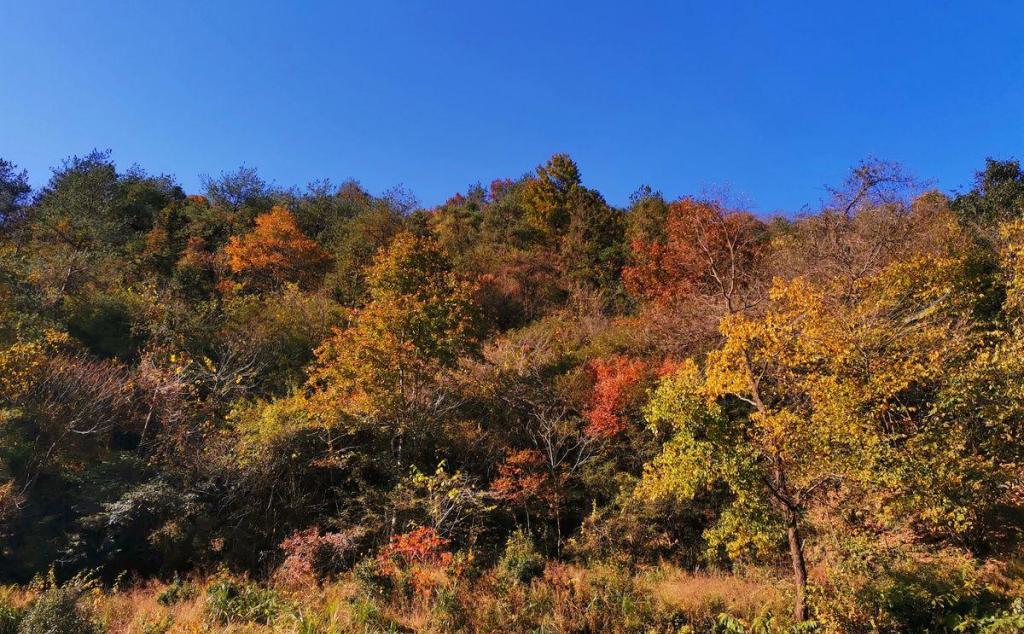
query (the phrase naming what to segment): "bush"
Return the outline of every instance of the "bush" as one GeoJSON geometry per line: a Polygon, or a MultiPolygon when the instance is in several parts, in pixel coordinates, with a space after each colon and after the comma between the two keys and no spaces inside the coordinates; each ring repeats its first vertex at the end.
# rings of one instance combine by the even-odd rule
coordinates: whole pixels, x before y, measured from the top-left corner
{"type": "Polygon", "coordinates": [[[95,587],[93,582],[84,577],[76,577],[64,585],[58,585],[53,578],[52,573],[45,589],[33,603],[18,626],[17,634],[97,634],[100,630],[93,623],[89,615],[80,604],[81,597],[95,587]]]}
{"type": "Polygon", "coordinates": [[[157,597],[157,601],[162,605],[168,606],[194,598],[197,593],[197,589],[193,583],[175,577],[173,581],[160,592],[157,597]]]}
{"type": "Polygon", "coordinates": [[[968,617],[956,625],[955,632],[976,632],[984,634],[1008,634],[1024,632],[1024,599],[1018,597],[1012,603],[1009,608],[992,615],[980,618],[968,617]]]}
{"type": "Polygon", "coordinates": [[[171,629],[174,624],[173,618],[169,615],[162,616],[153,620],[148,620],[143,623],[141,634],[167,634],[171,629]]]}
{"type": "Polygon", "coordinates": [[[984,569],[968,554],[950,549],[927,553],[870,549],[851,539],[849,543],[860,549],[850,551],[856,554],[869,553],[872,557],[859,560],[848,557],[830,578],[831,585],[814,588],[816,616],[827,629],[847,631],[897,631],[901,632],[950,631],[959,623],[959,631],[1001,631],[997,629],[984,630],[979,624],[991,620],[993,627],[1003,627],[1013,620],[1011,597],[991,570],[984,569]]]}
{"type": "Polygon", "coordinates": [[[280,547],[286,555],[285,559],[274,575],[278,580],[287,584],[297,584],[328,579],[339,573],[350,569],[363,549],[365,531],[353,529],[339,533],[330,533],[320,534],[319,529],[315,528],[296,532],[282,542],[280,547]]]}
{"type": "Polygon", "coordinates": [[[466,627],[468,616],[460,598],[464,590],[458,583],[451,583],[439,587],[434,594],[430,609],[430,619],[433,625],[441,631],[448,632],[464,631],[466,627]]]}
{"type": "Polygon", "coordinates": [[[17,634],[18,628],[25,616],[25,610],[13,604],[8,597],[4,597],[0,602],[0,634],[17,634]]]}
{"type": "Polygon", "coordinates": [[[508,539],[504,553],[497,565],[497,575],[502,582],[527,583],[544,573],[545,561],[542,555],[537,551],[531,538],[522,531],[516,531],[508,539]]]}
{"type": "Polygon", "coordinates": [[[286,607],[284,602],[274,590],[260,588],[258,585],[222,576],[209,585],[207,592],[207,610],[212,620],[224,624],[236,622],[254,622],[264,624],[270,624],[286,607]]]}
{"type": "Polygon", "coordinates": [[[79,299],[70,303],[68,318],[68,330],[93,353],[103,358],[130,359],[138,350],[144,341],[144,336],[133,328],[136,318],[145,308],[142,298],[129,294],[98,294],[79,299]]]}
{"type": "Polygon", "coordinates": [[[390,595],[394,587],[391,576],[383,571],[375,558],[367,558],[358,563],[353,569],[352,576],[361,595],[366,597],[379,598],[390,595]]]}

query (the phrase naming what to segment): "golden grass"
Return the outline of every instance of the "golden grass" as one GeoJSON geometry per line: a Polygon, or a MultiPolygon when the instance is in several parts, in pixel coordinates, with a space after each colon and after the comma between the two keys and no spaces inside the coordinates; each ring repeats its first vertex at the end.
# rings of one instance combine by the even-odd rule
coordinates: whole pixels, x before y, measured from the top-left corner
{"type": "Polygon", "coordinates": [[[647,576],[644,584],[649,590],[653,598],[665,608],[685,614],[693,621],[698,622],[711,619],[723,612],[744,619],[752,619],[767,609],[777,615],[787,615],[790,609],[789,603],[782,588],[785,582],[744,575],[706,572],[688,572],[673,568],[661,568],[647,576]]]}
{"type": "MultiPolygon", "coordinates": [[[[347,579],[319,586],[275,588],[288,606],[271,626],[252,623],[217,624],[211,621],[207,606],[207,589],[212,579],[195,579],[196,595],[167,606],[157,600],[168,584],[150,581],[123,590],[91,591],[84,600],[102,630],[114,634],[259,634],[273,632],[293,632],[334,634],[375,631],[392,622],[406,631],[423,632],[458,631],[489,632],[519,632],[538,628],[553,632],[578,631],[581,626],[593,631],[641,631],[647,620],[657,617],[662,625],[656,631],[665,631],[666,615],[682,615],[691,623],[709,623],[723,611],[748,621],[768,609],[778,616],[788,613],[784,582],[752,576],[689,572],[666,565],[630,576],[617,566],[584,566],[550,563],[544,576],[527,585],[503,588],[491,571],[472,581],[447,576],[440,570],[426,571],[424,583],[429,581],[435,589],[396,600],[368,600],[360,594],[354,581],[347,579]],[[437,591],[443,587],[454,593],[455,614],[438,606],[437,591]]],[[[15,605],[27,605],[32,599],[31,590],[10,586],[0,588],[0,597],[15,605]]]]}

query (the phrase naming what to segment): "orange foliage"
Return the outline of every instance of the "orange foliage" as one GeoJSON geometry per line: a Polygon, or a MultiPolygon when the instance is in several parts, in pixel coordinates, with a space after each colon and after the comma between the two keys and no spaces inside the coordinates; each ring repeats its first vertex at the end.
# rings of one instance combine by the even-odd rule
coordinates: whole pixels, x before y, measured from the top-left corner
{"type": "Polygon", "coordinates": [[[546,503],[551,503],[551,478],[546,469],[546,461],[540,451],[533,449],[525,449],[513,452],[498,466],[499,477],[492,482],[492,490],[496,497],[516,505],[525,504],[531,500],[540,499],[546,503]]]}
{"type": "Polygon", "coordinates": [[[596,359],[592,364],[596,379],[592,394],[590,407],[585,413],[588,423],[585,431],[590,437],[608,438],[616,436],[626,428],[625,414],[642,396],[644,387],[651,375],[649,365],[642,360],[616,355],[608,359],[596,359]]]}
{"type": "Polygon", "coordinates": [[[382,569],[386,570],[397,565],[407,567],[415,565],[442,566],[451,563],[452,555],[449,549],[449,540],[438,535],[435,529],[428,527],[420,527],[408,532],[392,536],[390,541],[380,554],[379,559],[382,569]]]}
{"type": "Polygon", "coordinates": [[[724,297],[727,304],[743,303],[747,291],[754,286],[767,250],[763,223],[749,213],[727,210],[717,203],[685,198],[670,204],[666,218],[664,242],[633,242],[634,264],[623,269],[623,278],[628,290],[635,295],[660,302],[668,302],[695,295],[724,297]]]}
{"type": "Polygon", "coordinates": [[[314,286],[321,279],[331,261],[331,257],[319,247],[317,243],[304,235],[297,225],[294,216],[283,206],[275,206],[271,211],[256,217],[256,228],[242,237],[232,236],[225,250],[229,258],[229,265],[233,273],[244,275],[255,287],[275,287],[287,282],[294,282],[304,287],[314,286]]]}

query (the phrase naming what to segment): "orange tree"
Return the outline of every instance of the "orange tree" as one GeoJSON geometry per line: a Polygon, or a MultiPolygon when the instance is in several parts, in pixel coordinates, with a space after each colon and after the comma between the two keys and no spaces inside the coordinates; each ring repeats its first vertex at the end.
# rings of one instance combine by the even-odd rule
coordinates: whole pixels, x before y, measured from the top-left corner
{"type": "Polygon", "coordinates": [[[231,271],[241,276],[246,284],[258,289],[279,287],[288,282],[293,282],[306,289],[319,283],[331,262],[331,257],[314,241],[305,236],[299,228],[293,215],[283,206],[275,206],[271,211],[257,217],[255,229],[242,236],[232,236],[225,248],[231,271]]]}

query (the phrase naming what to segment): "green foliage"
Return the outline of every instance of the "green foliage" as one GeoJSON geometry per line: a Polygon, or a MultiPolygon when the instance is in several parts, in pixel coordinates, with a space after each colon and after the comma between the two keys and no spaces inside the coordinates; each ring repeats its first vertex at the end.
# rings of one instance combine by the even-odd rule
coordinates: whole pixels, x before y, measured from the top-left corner
{"type": "Polygon", "coordinates": [[[301,384],[304,380],[306,367],[314,358],[313,352],[331,333],[332,329],[344,323],[345,312],[336,302],[322,294],[306,294],[294,285],[287,285],[279,291],[260,295],[243,295],[227,299],[222,306],[225,321],[222,334],[231,340],[239,342],[238,347],[251,357],[257,359],[261,369],[259,391],[270,394],[280,394],[301,384]]]}
{"type": "Polygon", "coordinates": [[[1024,631],[1024,599],[1016,598],[1010,607],[995,614],[979,618],[968,618],[958,623],[954,631],[959,632],[968,632],[982,634],[1009,634],[1024,631]]]}
{"type": "Polygon", "coordinates": [[[56,632],[63,634],[98,634],[100,630],[94,623],[87,609],[83,604],[83,596],[95,590],[95,584],[87,577],[82,576],[76,577],[63,584],[58,584],[51,573],[43,591],[31,605],[18,626],[17,634],[52,634],[56,632]]]}
{"type": "Polygon", "coordinates": [[[504,552],[498,562],[496,568],[499,578],[509,583],[528,583],[543,574],[546,563],[544,558],[537,550],[530,536],[521,530],[516,530],[508,539],[504,552]]]}
{"type": "Polygon", "coordinates": [[[392,577],[383,573],[375,559],[367,558],[357,563],[353,570],[353,579],[362,595],[371,599],[390,595],[393,589],[392,577]]]}
{"type": "Polygon", "coordinates": [[[28,180],[27,172],[23,170],[19,171],[16,165],[0,158],[0,227],[4,227],[17,220],[22,206],[31,190],[28,180]]]}
{"type": "Polygon", "coordinates": [[[1003,222],[1019,219],[1024,213],[1024,174],[1018,161],[1010,160],[996,160],[988,157],[984,170],[976,173],[975,186],[970,191],[957,197],[952,206],[963,222],[978,228],[992,228],[1003,222]]]}
{"type": "Polygon", "coordinates": [[[163,605],[169,606],[183,601],[187,601],[195,597],[198,593],[198,589],[194,583],[175,576],[172,582],[165,587],[156,597],[158,602],[163,605]]]}
{"type": "Polygon", "coordinates": [[[141,314],[144,309],[139,297],[126,293],[94,295],[77,298],[68,306],[67,320],[69,332],[77,338],[98,357],[127,359],[134,355],[145,340],[144,335],[136,330],[136,325],[140,323],[141,314]]]}
{"type": "Polygon", "coordinates": [[[19,626],[24,619],[27,611],[25,608],[15,605],[9,596],[4,596],[0,598],[0,634],[17,634],[19,626]]]}
{"type": "Polygon", "coordinates": [[[287,609],[288,605],[274,590],[262,588],[248,581],[235,579],[222,574],[208,586],[206,593],[206,609],[211,620],[221,624],[254,622],[264,624],[270,624],[287,609]]]}
{"type": "Polygon", "coordinates": [[[145,621],[142,627],[141,634],[168,634],[171,630],[174,624],[173,616],[167,615],[165,616],[145,621]]]}
{"type": "MultiPolygon", "coordinates": [[[[32,199],[26,174],[0,160],[0,578],[24,582],[53,565],[63,579],[88,569],[103,577],[189,575],[223,565],[240,576],[218,575],[204,595],[210,621],[220,625],[383,630],[411,627],[493,631],[675,631],[681,626],[739,632],[789,631],[783,601],[793,601],[795,622],[810,616],[822,631],[996,631],[1018,627],[1024,476],[1024,221],[1024,176],[1015,161],[989,161],[968,193],[917,192],[898,165],[860,163],[817,213],[765,221],[723,199],[665,198],[643,186],[621,211],[585,185],[579,165],[557,154],[528,175],[471,187],[428,210],[401,189],[374,196],[353,181],[282,191],[247,167],[206,182],[205,194],[188,196],[170,179],[117,168],[107,152],[66,160],[32,199]],[[356,598],[336,593],[343,606],[291,608],[291,593],[344,588],[355,582],[356,598]],[[672,584],[636,572],[663,562],[709,573],[672,584]],[[754,586],[776,593],[757,608],[729,603],[754,586]]],[[[37,629],[88,627],[87,582],[42,587],[23,617],[37,629]]],[[[177,579],[161,593],[159,618],[135,619],[129,627],[166,631],[197,587],[177,579]]],[[[0,627],[15,628],[23,595],[0,611],[0,627]]]]}

